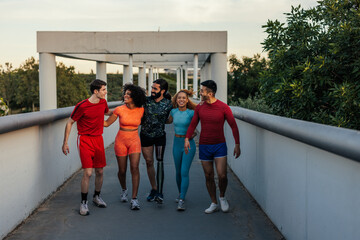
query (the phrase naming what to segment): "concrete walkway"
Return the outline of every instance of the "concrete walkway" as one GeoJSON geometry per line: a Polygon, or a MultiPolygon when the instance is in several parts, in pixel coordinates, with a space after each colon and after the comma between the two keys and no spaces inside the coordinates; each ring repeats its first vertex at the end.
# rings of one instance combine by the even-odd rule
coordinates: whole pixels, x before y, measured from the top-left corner
{"type": "MultiPolygon", "coordinates": [[[[119,199],[120,186],[117,177],[117,167],[113,145],[106,149],[106,153],[108,165],[105,169],[102,197],[109,206],[104,209],[98,208],[91,203],[89,205],[90,215],[85,217],[78,214],[80,201],[80,182],[82,174],[79,172],[45,203],[17,229],[4,239],[10,240],[21,239],[75,239],[79,240],[84,239],[127,239],[131,240],[162,239],[198,239],[213,240],[224,239],[228,240],[255,239],[284,239],[264,213],[258,207],[235,176],[229,172],[229,183],[226,195],[230,204],[230,213],[224,213],[220,211],[212,214],[205,214],[203,210],[209,206],[210,200],[206,189],[203,171],[197,153],[190,171],[190,184],[186,201],[186,211],[182,212],[176,211],[175,199],[178,195],[175,179],[175,173],[172,155],[172,145],[174,133],[172,126],[167,126],[167,146],[165,154],[165,167],[164,204],[160,205],[154,202],[147,202],[146,197],[150,189],[150,185],[147,177],[145,161],[141,157],[140,170],[141,179],[138,196],[142,209],[138,211],[131,211],[129,203],[121,203],[119,199]]],[[[94,177],[92,177],[89,193],[89,201],[94,189],[94,177]]],[[[128,169],[127,179],[128,187],[131,190],[131,177],[128,169]]]]}

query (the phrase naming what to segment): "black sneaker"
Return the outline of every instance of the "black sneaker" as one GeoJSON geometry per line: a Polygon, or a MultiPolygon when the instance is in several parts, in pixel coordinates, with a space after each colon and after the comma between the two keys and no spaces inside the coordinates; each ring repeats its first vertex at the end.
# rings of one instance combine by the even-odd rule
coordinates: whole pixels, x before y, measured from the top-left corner
{"type": "Polygon", "coordinates": [[[157,193],[155,197],[155,201],[159,204],[162,204],[163,202],[163,194],[159,193],[157,193]]]}
{"type": "Polygon", "coordinates": [[[147,201],[151,202],[155,200],[155,197],[157,193],[156,189],[155,191],[153,188],[147,198],[147,201]]]}

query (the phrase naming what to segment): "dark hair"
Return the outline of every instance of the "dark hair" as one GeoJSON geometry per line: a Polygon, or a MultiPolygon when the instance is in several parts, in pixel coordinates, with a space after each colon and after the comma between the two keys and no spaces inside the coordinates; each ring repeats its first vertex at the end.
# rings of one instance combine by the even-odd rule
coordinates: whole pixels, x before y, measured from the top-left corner
{"type": "Polygon", "coordinates": [[[146,100],[146,96],[145,91],[144,89],[131,83],[126,83],[123,87],[123,93],[122,100],[124,101],[125,92],[128,90],[131,92],[130,95],[130,96],[133,100],[134,103],[136,107],[142,107],[144,104],[146,100]]]}
{"type": "Polygon", "coordinates": [[[94,91],[94,90],[98,90],[98,91],[103,87],[101,86],[105,86],[107,85],[106,82],[99,79],[95,79],[95,80],[91,82],[90,86],[90,90],[93,95],[94,91]]]}
{"type": "Polygon", "coordinates": [[[217,83],[216,85],[215,81],[211,80],[206,80],[206,81],[199,83],[204,86],[209,90],[215,94],[217,90],[217,83]]]}
{"type": "Polygon", "coordinates": [[[164,98],[171,100],[171,96],[168,92],[168,82],[166,80],[159,78],[160,79],[156,79],[156,80],[152,82],[160,85],[160,91],[163,90],[165,90],[164,95],[163,93],[164,98]]]}

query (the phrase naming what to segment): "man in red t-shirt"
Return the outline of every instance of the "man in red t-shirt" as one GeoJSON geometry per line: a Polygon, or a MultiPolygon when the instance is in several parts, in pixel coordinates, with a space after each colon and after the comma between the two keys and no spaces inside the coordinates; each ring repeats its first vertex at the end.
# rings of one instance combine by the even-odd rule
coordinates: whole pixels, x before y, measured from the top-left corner
{"type": "Polygon", "coordinates": [[[205,209],[205,213],[212,213],[218,210],[218,207],[216,195],[216,187],[214,179],[214,169],[213,162],[215,162],[219,182],[220,198],[220,205],[223,212],[227,212],[229,209],[229,205],[225,197],[225,193],[227,185],[227,148],[224,133],[224,122],[227,121],[231,128],[235,141],[234,155],[237,159],[241,154],[240,146],[239,131],[235,120],[231,110],[228,105],[215,98],[215,94],[217,89],[216,83],[212,80],[208,80],[201,83],[200,96],[201,94],[202,101],[196,108],[191,122],[187,131],[184,147],[186,155],[190,147],[189,139],[192,136],[199,121],[201,122],[201,128],[199,146],[199,158],[202,164],[206,179],[206,185],[212,202],[209,208],[205,209]]]}
{"type": "Polygon", "coordinates": [[[75,107],[71,115],[66,124],[63,143],[62,150],[66,156],[69,152],[68,139],[73,124],[77,121],[78,137],[77,144],[83,170],[83,175],[81,183],[81,197],[80,214],[84,216],[89,214],[87,197],[89,185],[89,181],[92,174],[93,168],[95,168],[95,192],[93,196],[93,203],[99,207],[106,208],[106,203],[100,198],[100,193],[103,181],[103,168],[106,164],[104,145],[102,136],[103,132],[104,114],[109,114],[109,109],[105,97],[107,93],[106,82],[96,79],[90,85],[91,97],[78,103],[75,107]]]}

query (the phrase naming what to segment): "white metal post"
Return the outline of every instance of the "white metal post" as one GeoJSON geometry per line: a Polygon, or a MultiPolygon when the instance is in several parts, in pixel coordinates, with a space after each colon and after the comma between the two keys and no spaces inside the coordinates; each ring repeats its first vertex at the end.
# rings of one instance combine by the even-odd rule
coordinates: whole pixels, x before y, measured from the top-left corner
{"type": "Polygon", "coordinates": [[[193,87],[195,94],[194,92],[194,97],[197,98],[198,96],[198,54],[194,54],[194,64],[193,69],[194,67],[193,74],[193,87]]]}
{"type": "Polygon", "coordinates": [[[56,75],[56,64],[55,55],[48,53],[39,53],[39,84],[40,106],[40,111],[53,109],[57,109],[57,98],[56,75]]]}

